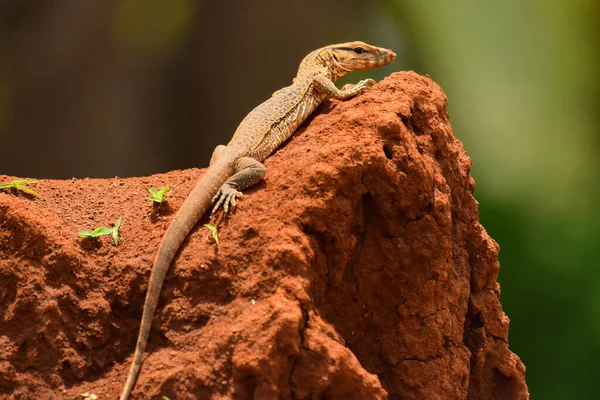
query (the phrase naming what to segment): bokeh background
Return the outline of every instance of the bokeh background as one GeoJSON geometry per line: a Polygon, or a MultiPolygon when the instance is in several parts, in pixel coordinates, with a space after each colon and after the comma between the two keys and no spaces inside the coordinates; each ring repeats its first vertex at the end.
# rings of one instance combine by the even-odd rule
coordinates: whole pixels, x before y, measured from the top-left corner
{"type": "Polygon", "coordinates": [[[246,113],[277,89],[289,84],[303,55],[323,45],[357,39],[396,50],[399,58],[389,67],[343,78],[354,82],[368,75],[379,79],[398,69],[428,74],[446,91],[453,128],[472,158],[482,223],[500,246],[502,302],[511,321],[510,346],[525,362],[532,399],[600,399],[600,160],[600,8],[597,0],[505,0],[501,1],[393,0],[213,1],[191,0],[4,0],[0,2],[0,173],[26,177],[49,178],[135,176],[206,165],[215,145],[225,143],[246,113]]]}

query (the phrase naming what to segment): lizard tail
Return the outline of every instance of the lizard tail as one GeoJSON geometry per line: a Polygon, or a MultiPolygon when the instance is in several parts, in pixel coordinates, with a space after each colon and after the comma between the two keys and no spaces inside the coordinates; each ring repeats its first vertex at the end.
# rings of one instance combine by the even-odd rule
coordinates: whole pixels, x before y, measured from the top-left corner
{"type": "Polygon", "coordinates": [[[127,381],[120,396],[120,400],[127,400],[132,390],[138,374],[149,335],[155,310],[158,302],[161,289],[167,272],[179,248],[187,236],[199,220],[212,204],[212,198],[230,175],[227,166],[218,164],[212,166],[200,180],[193,189],[176,214],[161,243],[153,265],[146,296],[140,328],[133,360],[128,375],[127,381]]]}

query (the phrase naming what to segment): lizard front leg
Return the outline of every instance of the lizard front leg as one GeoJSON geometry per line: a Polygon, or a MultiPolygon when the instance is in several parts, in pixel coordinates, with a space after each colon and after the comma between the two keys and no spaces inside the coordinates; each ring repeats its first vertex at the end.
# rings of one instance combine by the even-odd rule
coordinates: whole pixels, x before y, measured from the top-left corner
{"type": "Polygon", "coordinates": [[[225,214],[236,206],[236,198],[242,197],[242,191],[259,182],[264,176],[266,172],[264,165],[255,159],[250,157],[241,157],[235,161],[235,172],[221,187],[216,194],[213,199],[214,206],[212,211],[211,216],[215,214],[222,205],[225,214]]]}
{"type": "Polygon", "coordinates": [[[315,88],[319,91],[324,93],[333,98],[345,100],[363,91],[367,87],[374,85],[375,81],[372,79],[366,79],[359,82],[355,85],[344,85],[343,89],[338,89],[332,81],[323,75],[317,75],[314,79],[315,88]]]}

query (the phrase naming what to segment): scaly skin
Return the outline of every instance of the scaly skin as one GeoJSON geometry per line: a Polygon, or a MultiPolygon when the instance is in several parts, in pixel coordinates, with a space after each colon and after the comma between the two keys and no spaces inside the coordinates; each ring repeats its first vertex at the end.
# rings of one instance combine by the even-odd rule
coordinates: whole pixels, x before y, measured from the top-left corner
{"type": "Polygon", "coordinates": [[[208,170],[195,186],[176,214],[161,243],[152,269],[134,358],[120,400],[128,399],[138,374],[162,285],[169,267],[182,243],[198,221],[213,203],[213,214],[222,207],[225,213],[234,208],[242,191],[258,182],[264,177],[266,170],[261,162],[290,137],[301,123],[327,98],[346,99],[354,96],[375,83],[372,79],[364,80],[355,85],[346,85],[340,90],[333,84],[337,79],[350,71],[374,68],[391,63],[396,55],[391,50],[375,47],[362,42],[349,42],[321,48],[308,54],[301,63],[296,77],[291,85],[274,93],[272,97],[252,110],[242,121],[227,146],[219,146],[215,149],[208,170]]]}

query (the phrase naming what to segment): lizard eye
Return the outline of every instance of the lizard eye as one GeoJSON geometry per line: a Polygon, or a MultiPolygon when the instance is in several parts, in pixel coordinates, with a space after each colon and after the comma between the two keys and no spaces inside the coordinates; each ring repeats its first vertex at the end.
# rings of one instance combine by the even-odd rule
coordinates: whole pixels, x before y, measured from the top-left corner
{"type": "Polygon", "coordinates": [[[356,54],[363,54],[365,51],[366,50],[361,47],[357,47],[353,49],[356,54]]]}

